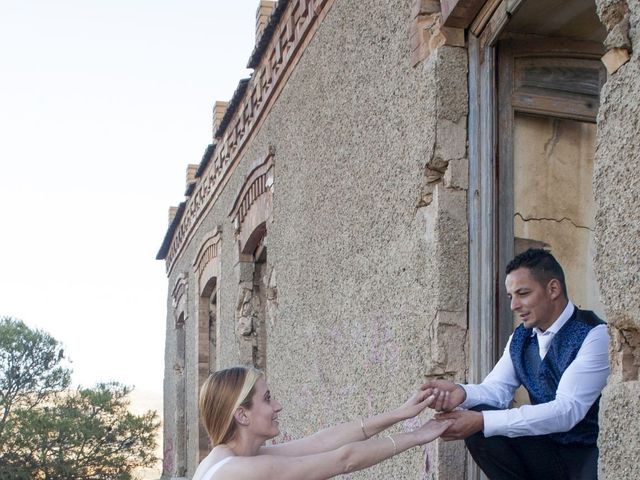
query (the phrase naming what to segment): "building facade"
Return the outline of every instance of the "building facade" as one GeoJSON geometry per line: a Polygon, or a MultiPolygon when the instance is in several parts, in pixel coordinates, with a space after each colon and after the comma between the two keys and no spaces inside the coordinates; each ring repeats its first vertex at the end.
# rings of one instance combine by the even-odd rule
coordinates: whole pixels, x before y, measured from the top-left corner
{"type": "MultiPolygon", "coordinates": [[[[189,478],[210,447],[197,414],[198,387],[212,370],[247,362],[262,368],[282,404],[283,441],[310,433],[323,426],[372,414],[399,404],[409,391],[428,377],[478,382],[492,368],[514,326],[503,286],[505,262],[529,245],[549,247],[565,267],[571,300],[606,317],[611,332],[611,375],[601,402],[600,478],[640,478],[640,434],[631,420],[640,406],[640,266],[638,262],[640,230],[640,62],[638,57],[640,2],[636,0],[403,0],[396,2],[367,2],[351,0],[281,0],[257,5],[256,46],[248,62],[254,73],[240,82],[232,99],[214,105],[212,141],[199,164],[188,166],[186,200],[170,211],[169,227],[158,256],[166,262],[168,278],[164,402],[164,479],[189,478]]],[[[352,478],[480,478],[461,442],[435,442],[356,474],[352,478]]]]}

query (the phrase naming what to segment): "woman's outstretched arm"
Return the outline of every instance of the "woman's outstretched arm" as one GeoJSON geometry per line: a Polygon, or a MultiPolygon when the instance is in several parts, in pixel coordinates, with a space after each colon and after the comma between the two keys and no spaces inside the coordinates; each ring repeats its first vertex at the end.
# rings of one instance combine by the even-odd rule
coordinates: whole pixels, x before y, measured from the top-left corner
{"type": "Polygon", "coordinates": [[[348,443],[365,440],[375,435],[398,422],[414,417],[433,404],[435,400],[430,391],[422,390],[414,393],[402,406],[390,411],[370,417],[326,428],[314,434],[304,438],[280,444],[262,447],[259,454],[266,455],[302,456],[333,450],[348,443]]]}
{"type": "Polygon", "coordinates": [[[219,476],[221,480],[233,479],[240,480],[297,480],[301,478],[308,480],[323,480],[369,467],[413,447],[427,443],[437,438],[453,423],[449,420],[442,421],[431,420],[413,432],[393,434],[394,435],[349,443],[331,451],[305,456],[294,456],[264,455],[252,457],[236,457],[220,470],[219,476]]]}

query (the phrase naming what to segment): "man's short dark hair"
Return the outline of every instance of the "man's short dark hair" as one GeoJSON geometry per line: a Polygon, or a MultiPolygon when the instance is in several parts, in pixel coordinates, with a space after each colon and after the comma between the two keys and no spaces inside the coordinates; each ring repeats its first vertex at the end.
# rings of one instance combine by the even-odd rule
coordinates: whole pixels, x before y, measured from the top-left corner
{"type": "Polygon", "coordinates": [[[560,283],[564,296],[567,297],[567,291],[563,269],[551,253],[546,250],[539,248],[531,248],[515,256],[507,265],[506,270],[506,275],[519,268],[525,268],[529,269],[532,275],[541,285],[546,286],[550,280],[557,279],[560,283]]]}

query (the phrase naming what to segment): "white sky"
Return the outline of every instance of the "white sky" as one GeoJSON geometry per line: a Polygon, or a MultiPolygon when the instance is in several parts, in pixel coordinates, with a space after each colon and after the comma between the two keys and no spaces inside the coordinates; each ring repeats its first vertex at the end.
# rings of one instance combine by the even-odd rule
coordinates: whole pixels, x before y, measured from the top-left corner
{"type": "Polygon", "coordinates": [[[75,383],[90,387],[99,381],[117,380],[143,390],[162,392],[167,283],[163,262],[154,260],[167,227],[167,208],[183,200],[187,163],[198,163],[211,138],[211,114],[214,100],[230,100],[239,80],[250,75],[245,66],[254,46],[256,0],[0,0],[0,315],[11,315],[48,332],[63,343],[72,363],[75,383]]]}

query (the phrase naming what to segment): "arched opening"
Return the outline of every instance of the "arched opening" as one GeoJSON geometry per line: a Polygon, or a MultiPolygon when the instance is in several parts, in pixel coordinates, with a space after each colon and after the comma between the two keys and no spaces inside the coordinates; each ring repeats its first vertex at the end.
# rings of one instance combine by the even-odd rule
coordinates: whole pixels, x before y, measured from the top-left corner
{"type": "MultiPolygon", "coordinates": [[[[198,391],[208,376],[216,370],[217,353],[218,345],[217,339],[218,337],[218,286],[216,277],[212,277],[204,286],[199,296],[198,303],[198,383],[198,391]]],[[[206,457],[210,451],[211,447],[207,433],[200,417],[198,420],[199,429],[198,438],[199,461],[206,457]]]]}
{"type": "MultiPolygon", "coordinates": [[[[221,270],[220,251],[221,229],[217,228],[207,234],[198,249],[193,264],[198,289],[197,306],[197,338],[196,342],[197,354],[197,367],[196,398],[201,387],[208,376],[218,368],[219,351],[220,347],[218,340],[220,335],[219,331],[220,305],[218,293],[219,291],[221,270]]],[[[210,451],[208,435],[200,417],[198,417],[198,462],[202,460],[210,451]]]]}
{"type": "Polygon", "coordinates": [[[256,241],[255,248],[251,243],[246,247],[252,251],[251,255],[253,259],[253,276],[252,280],[253,288],[253,295],[257,308],[257,315],[256,322],[254,326],[254,341],[252,347],[252,362],[255,367],[260,369],[265,372],[267,368],[267,338],[266,315],[266,286],[264,282],[267,266],[266,228],[256,241]]]}
{"type": "Polygon", "coordinates": [[[186,456],[187,442],[186,392],[186,347],[185,316],[184,312],[181,312],[175,324],[176,350],[176,359],[174,367],[176,404],[175,413],[175,435],[174,446],[175,450],[174,471],[175,476],[179,477],[183,477],[186,472],[187,454],[186,456]]]}
{"type": "Polygon", "coordinates": [[[188,321],[187,301],[188,295],[188,284],[187,275],[183,273],[178,277],[171,293],[171,297],[174,321],[173,326],[174,345],[173,362],[171,374],[165,377],[165,386],[173,391],[174,408],[169,412],[165,411],[165,421],[167,425],[167,432],[165,436],[164,459],[164,466],[165,474],[174,477],[182,477],[186,474],[187,466],[187,440],[188,436],[187,421],[187,377],[188,373],[186,353],[186,325],[188,321]]]}
{"type": "Polygon", "coordinates": [[[248,241],[240,255],[239,270],[240,287],[236,312],[237,332],[241,342],[249,347],[243,349],[245,356],[244,360],[251,363],[256,367],[266,372],[267,366],[267,297],[266,293],[267,289],[266,281],[268,265],[267,260],[267,242],[266,229],[262,223],[249,237],[248,241]]]}
{"type": "Polygon", "coordinates": [[[268,318],[275,318],[276,293],[273,269],[267,261],[267,225],[271,222],[273,183],[273,162],[274,150],[271,146],[267,155],[253,164],[239,191],[229,216],[234,227],[238,251],[236,269],[239,286],[236,308],[236,331],[242,360],[250,363],[267,373],[267,354],[268,318]]]}

